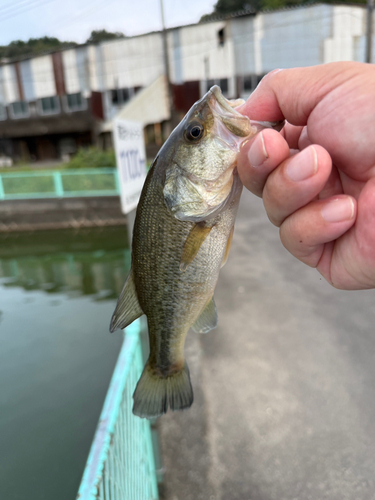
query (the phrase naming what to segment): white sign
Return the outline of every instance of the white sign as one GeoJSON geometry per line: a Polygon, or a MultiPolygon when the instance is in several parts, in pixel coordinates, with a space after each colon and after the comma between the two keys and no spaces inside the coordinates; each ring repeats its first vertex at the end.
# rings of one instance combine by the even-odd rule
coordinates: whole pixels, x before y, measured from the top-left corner
{"type": "Polygon", "coordinates": [[[122,211],[126,214],[135,209],[138,203],[147,172],[146,167],[146,157],[143,130],[141,123],[118,119],[114,121],[113,133],[117,165],[120,187],[120,191],[122,211]]]}

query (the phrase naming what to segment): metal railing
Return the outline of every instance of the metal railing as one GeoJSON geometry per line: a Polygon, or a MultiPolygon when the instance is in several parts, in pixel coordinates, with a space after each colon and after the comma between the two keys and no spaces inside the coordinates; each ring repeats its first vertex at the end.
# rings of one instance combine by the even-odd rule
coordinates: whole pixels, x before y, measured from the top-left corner
{"type": "Polygon", "coordinates": [[[49,170],[26,172],[12,172],[0,173],[0,200],[39,198],[70,197],[95,196],[104,196],[119,195],[120,192],[117,172],[117,168],[97,168],[99,169],[55,170],[49,170]]]}
{"type": "Polygon", "coordinates": [[[132,414],[132,395],[143,368],[142,348],[140,334],[140,319],[126,328],[124,341],[109,388],[78,493],[77,500],[158,500],[157,479],[150,424],[148,420],[138,418],[132,414]]]}

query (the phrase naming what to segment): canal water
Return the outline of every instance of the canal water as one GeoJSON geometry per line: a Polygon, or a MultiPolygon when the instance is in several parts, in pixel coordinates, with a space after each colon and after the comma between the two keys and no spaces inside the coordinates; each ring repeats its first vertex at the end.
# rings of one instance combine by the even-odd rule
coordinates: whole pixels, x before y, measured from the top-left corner
{"type": "Polygon", "coordinates": [[[122,342],[122,332],[109,334],[108,328],[111,315],[129,269],[130,258],[125,227],[74,231],[66,230],[41,233],[0,235],[0,500],[74,500],[76,495],[105,396],[122,342]]]}

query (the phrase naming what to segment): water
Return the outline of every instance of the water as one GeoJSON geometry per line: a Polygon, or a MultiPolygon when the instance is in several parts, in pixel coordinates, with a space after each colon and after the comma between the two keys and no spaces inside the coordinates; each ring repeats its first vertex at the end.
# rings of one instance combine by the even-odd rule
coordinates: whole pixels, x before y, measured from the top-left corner
{"type": "Polygon", "coordinates": [[[130,259],[125,228],[108,228],[98,230],[53,232],[0,236],[0,500],[70,500],[75,498],[108,386],[122,341],[122,332],[108,333],[109,321],[129,268],[130,259]]]}

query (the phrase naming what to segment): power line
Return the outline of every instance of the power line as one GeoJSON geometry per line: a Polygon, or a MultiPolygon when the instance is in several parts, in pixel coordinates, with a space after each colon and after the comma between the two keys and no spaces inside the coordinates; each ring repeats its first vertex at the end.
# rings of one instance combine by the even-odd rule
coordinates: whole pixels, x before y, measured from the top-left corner
{"type": "Polygon", "coordinates": [[[0,22],[6,21],[7,20],[20,14],[30,10],[36,7],[40,7],[52,2],[56,0],[36,0],[34,1],[28,2],[28,0],[22,8],[21,3],[25,2],[23,2],[14,5],[14,9],[12,9],[0,17],[0,22]]]}
{"type": "MultiPolygon", "coordinates": [[[[121,83],[121,87],[131,87],[139,84],[144,85],[145,81],[143,77],[136,78],[136,73],[153,69],[157,72],[158,68],[162,71],[163,64],[162,60],[163,50],[159,50],[148,54],[146,45],[144,54],[125,54],[121,57],[107,58],[104,53],[103,44],[100,44],[101,57],[94,57],[93,66],[87,71],[88,66],[91,62],[88,56],[84,62],[68,65],[64,63],[65,81],[68,88],[71,81],[78,82],[79,89],[84,90],[80,83],[80,71],[86,73],[83,77],[88,85],[86,89],[93,88],[104,91],[117,86],[109,83],[117,77],[128,84],[121,83]],[[107,80],[104,85],[100,81],[107,80]],[[135,84],[135,79],[140,81],[135,84]],[[113,68],[114,62],[117,67],[113,68]],[[98,85],[93,84],[96,80],[98,85]]],[[[185,43],[182,47],[183,53],[172,56],[172,62],[184,61],[209,55],[213,52],[217,54],[217,41],[215,37],[204,41],[185,43]]],[[[268,32],[274,32],[289,26],[296,26],[295,20],[287,22],[274,23],[259,29],[253,29],[244,34],[231,36],[230,39],[238,48],[248,46],[252,55],[251,45],[254,37],[263,31],[266,38],[268,32]]],[[[22,80],[25,84],[32,83],[36,84],[45,83],[50,78],[51,84],[54,85],[52,61],[49,70],[35,70],[30,78],[22,74],[22,80]]],[[[273,45],[279,48],[284,39],[275,41],[275,35],[267,41],[268,51],[266,55],[268,60],[279,51],[270,51],[273,45]]],[[[298,45],[298,52],[309,49],[314,50],[308,38],[304,40],[300,39],[298,45]]],[[[332,23],[333,13],[328,16],[308,20],[309,25],[323,22],[332,23]]],[[[4,73],[0,81],[17,89],[17,82],[15,74],[5,80],[4,73]]],[[[126,51],[126,44],[130,39],[125,39],[112,42],[119,44],[119,51],[123,44],[126,51]]],[[[214,77],[228,77],[224,72],[221,76],[217,70],[214,77]]],[[[335,40],[345,39],[348,37],[344,34],[339,37],[335,36],[335,40]]],[[[346,16],[349,12],[339,12],[334,15],[346,16]]],[[[237,53],[243,56],[244,51],[240,49],[237,53]]],[[[234,47],[232,54],[236,59],[236,52],[234,47]]],[[[359,20],[362,16],[353,16],[359,20]]],[[[195,78],[183,78],[190,81],[195,78]]],[[[152,37],[161,35],[156,33],[152,37]]],[[[77,49],[69,49],[74,51],[77,49]]]]}

